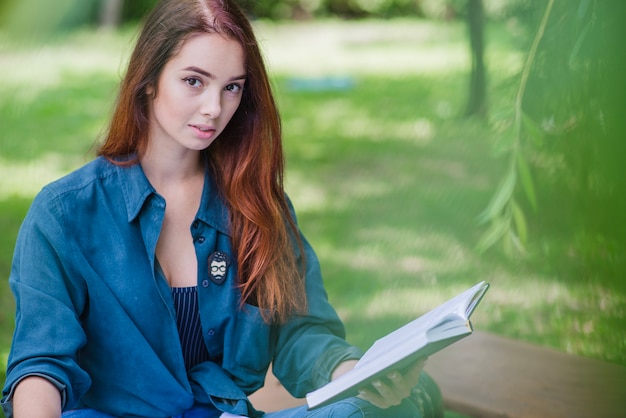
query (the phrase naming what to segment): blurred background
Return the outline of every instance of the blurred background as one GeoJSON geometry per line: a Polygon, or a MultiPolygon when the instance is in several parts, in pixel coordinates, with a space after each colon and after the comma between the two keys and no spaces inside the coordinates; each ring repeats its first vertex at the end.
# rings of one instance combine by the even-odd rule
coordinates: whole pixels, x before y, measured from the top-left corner
{"type": "MultiPolygon", "coordinates": [[[[622,44],[626,1],[607,0],[241,0],[253,21],[267,63],[282,114],[287,155],[287,189],[297,209],[301,228],[319,254],[330,298],[346,323],[349,341],[366,348],[378,337],[483,279],[493,286],[474,318],[474,328],[626,366],[626,184],[625,49],[622,44]]],[[[17,230],[35,193],[44,185],[93,158],[94,147],[105,127],[138,25],[155,0],[0,0],[0,229],[0,360],[4,371],[12,336],[14,304],[7,282],[17,230]]]]}

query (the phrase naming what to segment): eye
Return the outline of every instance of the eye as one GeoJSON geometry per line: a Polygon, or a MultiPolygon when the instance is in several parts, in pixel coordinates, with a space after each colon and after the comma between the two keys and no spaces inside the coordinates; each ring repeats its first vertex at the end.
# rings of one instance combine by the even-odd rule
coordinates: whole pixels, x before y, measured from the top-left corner
{"type": "Polygon", "coordinates": [[[200,79],[196,77],[188,77],[183,79],[184,82],[191,87],[197,88],[202,86],[202,83],[200,79]]]}
{"type": "Polygon", "coordinates": [[[234,94],[236,94],[240,92],[242,88],[243,87],[239,84],[237,83],[233,83],[228,85],[225,87],[225,90],[234,94]]]}

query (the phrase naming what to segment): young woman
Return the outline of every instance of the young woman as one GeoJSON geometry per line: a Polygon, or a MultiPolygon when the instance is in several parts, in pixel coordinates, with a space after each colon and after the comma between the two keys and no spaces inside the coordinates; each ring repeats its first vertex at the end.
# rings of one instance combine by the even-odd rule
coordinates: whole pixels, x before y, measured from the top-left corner
{"type": "MultiPolygon", "coordinates": [[[[126,417],[219,416],[224,412],[248,416],[264,416],[253,408],[247,396],[262,386],[268,365],[292,395],[303,396],[353,367],[361,352],[344,340],[344,328],[326,298],[316,256],[298,229],[292,208],[283,191],[283,159],[279,118],[259,49],[247,18],[231,0],[163,0],[149,15],[134,49],[107,135],[94,161],[44,188],[34,201],[19,233],[10,280],[17,304],[16,326],[2,402],[7,417],[126,417]]],[[[404,374],[394,373],[388,379],[362,389],[360,396],[311,411],[304,407],[264,415],[270,417],[379,416],[402,417],[420,416],[429,408],[440,414],[439,404],[429,401],[437,392],[422,389],[429,376],[421,374],[422,362],[404,374]]]]}

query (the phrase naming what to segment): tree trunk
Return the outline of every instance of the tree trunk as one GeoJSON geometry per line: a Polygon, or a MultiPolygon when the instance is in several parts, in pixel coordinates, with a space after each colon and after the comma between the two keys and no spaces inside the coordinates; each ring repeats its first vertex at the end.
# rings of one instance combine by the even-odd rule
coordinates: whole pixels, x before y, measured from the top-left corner
{"type": "Polygon", "coordinates": [[[468,20],[472,63],[468,104],[465,112],[466,116],[479,116],[483,117],[487,115],[486,94],[486,87],[484,57],[484,13],[482,0],[468,0],[468,20]]]}
{"type": "Polygon", "coordinates": [[[108,28],[113,27],[117,27],[121,22],[122,13],[123,5],[123,0],[101,0],[100,17],[99,22],[101,27],[108,28]]]}

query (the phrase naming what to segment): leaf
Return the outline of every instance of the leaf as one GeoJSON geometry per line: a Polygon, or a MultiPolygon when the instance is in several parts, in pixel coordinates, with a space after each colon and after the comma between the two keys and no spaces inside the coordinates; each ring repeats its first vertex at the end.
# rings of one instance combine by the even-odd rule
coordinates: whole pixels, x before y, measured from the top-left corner
{"type": "Polygon", "coordinates": [[[522,123],[524,131],[529,139],[538,147],[543,146],[543,141],[544,135],[543,131],[539,125],[529,116],[526,113],[522,112],[522,123]]]}
{"type": "Polygon", "coordinates": [[[578,12],[577,14],[579,19],[582,19],[586,13],[590,5],[591,1],[592,0],[581,0],[579,4],[578,12]]]}
{"type": "Polygon", "coordinates": [[[511,165],[505,177],[500,184],[487,207],[478,217],[478,223],[483,224],[495,218],[499,214],[500,214],[507,203],[510,199],[513,193],[517,179],[515,167],[511,165]]]}
{"type": "Polygon", "coordinates": [[[476,248],[476,252],[483,253],[501,239],[507,232],[510,228],[510,221],[503,216],[499,216],[491,222],[490,226],[481,236],[478,242],[476,248]]]}
{"type": "Polygon", "coordinates": [[[512,217],[519,240],[521,244],[526,244],[527,240],[527,224],[526,219],[524,213],[520,207],[513,198],[511,202],[512,213],[512,217]]]}
{"type": "Polygon", "coordinates": [[[513,124],[515,117],[515,112],[513,107],[508,108],[504,108],[504,110],[494,110],[490,115],[489,124],[493,131],[497,133],[500,133],[510,128],[513,124]]]}
{"type": "Polygon", "coordinates": [[[518,254],[527,255],[526,249],[522,243],[517,235],[511,230],[510,230],[508,235],[508,239],[504,241],[508,244],[508,255],[513,256],[513,249],[514,247],[518,254]]]}
{"type": "Polygon", "coordinates": [[[521,184],[526,196],[532,207],[536,211],[537,209],[537,202],[535,189],[534,184],[529,166],[523,154],[520,152],[517,156],[517,169],[520,179],[521,184]]]}
{"type": "Polygon", "coordinates": [[[492,157],[496,158],[506,154],[510,153],[513,148],[516,139],[514,131],[511,126],[509,128],[503,131],[498,136],[498,138],[493,145],[491,153],[492,157]]]}
{"type": "Polygon", "coordinates": [[[592,21],[588,21],[583,30],[577,39],[575,44],[571,51],[570,56],[568,61],[568,65],[571,69],[575,67],[576,59],[581,48],[583,43],[587,36],[591,27],[592,21]]]}

